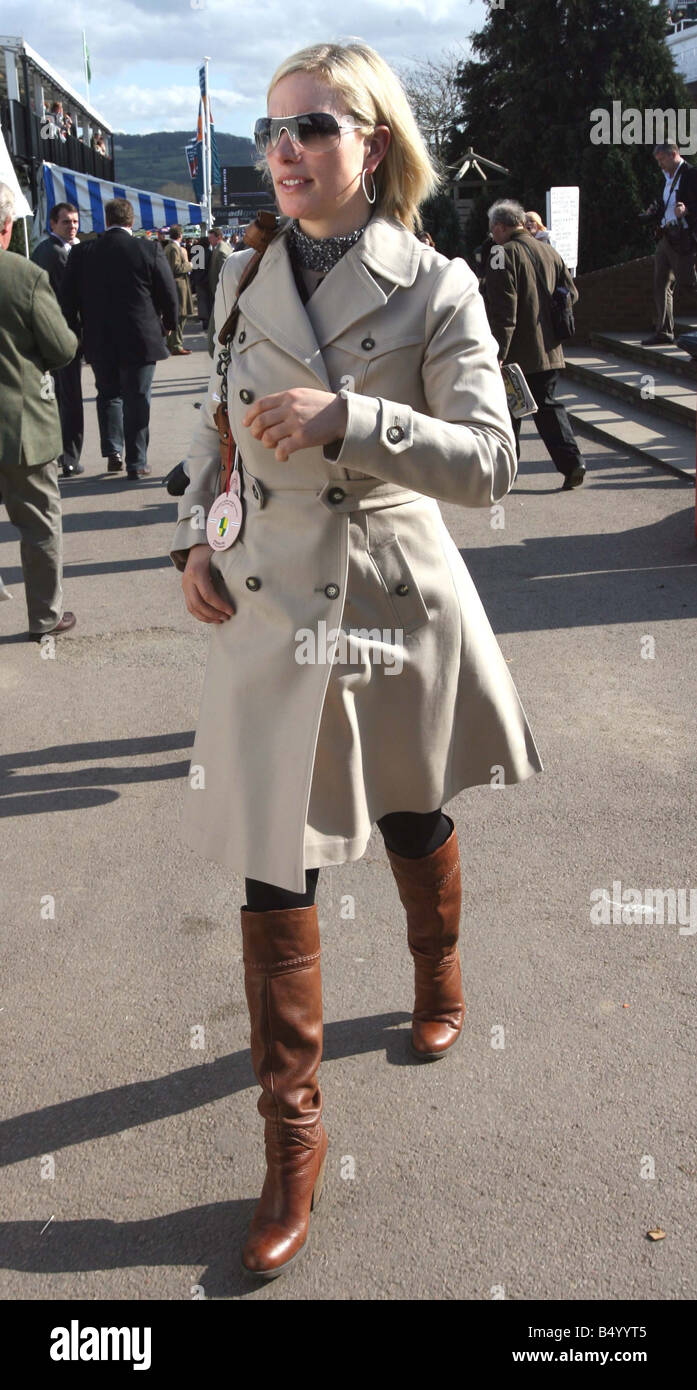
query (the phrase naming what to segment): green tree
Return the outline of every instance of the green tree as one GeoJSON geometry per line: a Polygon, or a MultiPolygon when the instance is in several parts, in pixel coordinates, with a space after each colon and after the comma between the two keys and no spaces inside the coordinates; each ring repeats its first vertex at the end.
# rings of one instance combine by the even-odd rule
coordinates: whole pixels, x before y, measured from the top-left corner
{"type": "Polygon", "coordinates": [[[430,234],[438,251],[449,258],[464,255],[464,246],[461,228],[453,201],[445,193],[437,193],[422,204],[420,210],[423,222],[424,230],[430,234]]]}
{"type": "MultiPolygon", "coordinates": [[[[625,117],[620,126],[627,136],[626,114],[631,108],[642,114],[642,136],[648,131],[643,113],[653,110],[678,112],[677,134],[690,129],[691,98],[665,43],[668,10],[664,0],[506,0],[499,6],[492,0],[487,20],[471,42],[476,58],[461,65],[458,81],[463,93],[463,130],[452,139],[448,156],[453,162],[470,145],[511,170],[511,177],[496,188],[496,197],[513,197],[545,216],[545,190],[554,185],[580,186],[579,270],[591,270],[650,253],[654,239],[636,217],[664,187],[653,157],[651,129],[646,143],[593,143],[590,133],[603,134],[596,111],[606,111],[611,120],[614,101],[625,117]]],[[[486,230],[484,197],[479,200],[466,233],[468,250],[480,242],[486,230]]]]}

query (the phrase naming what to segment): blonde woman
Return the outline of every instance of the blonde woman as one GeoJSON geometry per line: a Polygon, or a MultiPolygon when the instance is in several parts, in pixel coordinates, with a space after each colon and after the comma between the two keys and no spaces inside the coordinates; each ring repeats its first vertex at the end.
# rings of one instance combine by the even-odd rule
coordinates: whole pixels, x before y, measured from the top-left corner
{"type": "Polygon", "coordinates": [[[527,231],[537,239],[544,241],[553,246],[555,245],[554,239],[551,232],[545,225],[538,213],[534,211],[525,212],[524,224],[527,231]]]}
{"type": "MultiPolygon", "coordinates": [[[[255,136],[286,222],[242,294],[231,343],[217,349],[208,396],[186,464],[192,481],[181,501],[173,549],[190,613],[211,626],[210,650],[183,821],[188,845],[246,878],[241,924],[252,1059],[261,1090],[258,1108],[265,1121],[266,1176],[243,1253],[245,1269],[268,1279],[288,1268],[306,1245],[310,1213],[321,1192],[327,1150],[318,1073],[322,1049],[320,946],[315,894],[320,867],[360,859],[377,822],[406,915],[407,942],[416,966],[411,1048],[419,1062],[444,1058],[461,1032],[464,1013],[458,946],[461,888],[457,834],[441,806],[468,785],[521,781],[542,767],[520,701],[465,565],[442,520],[436,499],[484,509],[506,494],[516,474],[515,448],[496,351],[474,275],[462,260],[449,261],[419,240],[419,206],[437,180],[402,89],[393,71],[366,44],[320,44],[291,56],[274,74],[255,136]],[[218,492],[218,439],[212,412],[223,385],[240,457],[236,471],[246,511],[234,545],[212,550],[200,530],[218,492]]],[[[214,307],[218,341],[252,251],[230,255],[222,270],[214,307]]]]}

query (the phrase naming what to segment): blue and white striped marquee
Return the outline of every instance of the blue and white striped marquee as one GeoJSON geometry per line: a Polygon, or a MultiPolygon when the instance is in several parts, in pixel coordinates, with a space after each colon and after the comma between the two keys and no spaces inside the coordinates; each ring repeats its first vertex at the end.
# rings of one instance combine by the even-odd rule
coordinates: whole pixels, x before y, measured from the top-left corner
{"type": "Polygon", "coordinates": [[[178,223],[182,226],[204,222],[204,209],[198,205],[98,179],[45,161],[42,166],[43,179],[40,188],[40,235],[48,233],[48,211],[55,204],[63,201],[73,203],[80,211],[80,233],[103,232],[106,228],[104,209],[106,203],[116,197],[128,198],[134,209],[133,231],[144,229],[149,230],[178,223]]]}

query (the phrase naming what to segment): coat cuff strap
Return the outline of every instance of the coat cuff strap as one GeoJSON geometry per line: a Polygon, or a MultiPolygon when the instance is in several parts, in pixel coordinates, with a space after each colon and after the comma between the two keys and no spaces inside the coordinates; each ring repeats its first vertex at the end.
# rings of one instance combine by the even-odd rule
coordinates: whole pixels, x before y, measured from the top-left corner
{"type": "Polygon", "coordinates": [[[413,412],[410,406],[343,390],[339,393],[346,401],[348,414],[346,430],[343,441],[334,441],[324,448],[323,455],[327,463],[360,469],[365,462],[365,451],[374,452],[382,447],[390,454],[395,454],[413,446],[413,412]]]}

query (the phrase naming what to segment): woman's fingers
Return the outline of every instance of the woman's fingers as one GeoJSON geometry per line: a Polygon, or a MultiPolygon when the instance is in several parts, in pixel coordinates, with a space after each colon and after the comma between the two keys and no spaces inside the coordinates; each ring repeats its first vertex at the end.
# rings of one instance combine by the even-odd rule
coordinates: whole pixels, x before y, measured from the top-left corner
{"type": "Polygon", "coordinates": [[[272,412],[279,409],[286,393],[281,392],[261,398],[252,404],[243,418],[243,425],[251,429],[258,417],[270,411],[272,412]]]}
{"type": "Polygon", "coordinates": [[[195,599],[192,595],[191,601],[187,596],[187,607],[189,612],[196,618],[201,621],[209,623],[223,623],[227,621],[230,615],[226,615],[206,603],[197,595],[195,599]]]}
{"type": "Polygon", "coordinates": [[[211,578],[210,565],[210,553],[207,549],[203,561],[196,559],[186,571],[182,580],[182,585],[188,610],[200,621],[211,622],[225,622],[235,611],[235,606],[219,594],[211,578]]]}
{"type": "Polygon", "coordinates": [[[255,438],[260,438],[268,428],[281,422],[285,417],[286,412],[282,408],[276,407],[275,409],[267,410],[259,413],[253,421],[250,427],[250,431],[255,438]]]}

